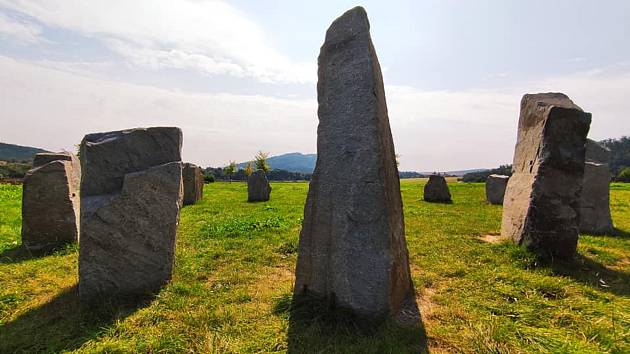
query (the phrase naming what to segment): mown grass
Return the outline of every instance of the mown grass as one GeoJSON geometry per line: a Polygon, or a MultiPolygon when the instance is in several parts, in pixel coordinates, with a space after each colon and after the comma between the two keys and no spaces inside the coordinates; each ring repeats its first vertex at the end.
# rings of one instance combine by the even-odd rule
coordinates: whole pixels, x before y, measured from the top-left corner
{"type": "Polygon", "coordinates": [[[34,257],[19,249],[21,187],[0,185],[0,352],[235,352],[331,352],[346,353],[451,352],[526,353],[535,352],[630,353],[630,185],[614,184],[611,188],[613,216],[618,235],[605,236],[581,235],[576,260],[566,263],[542,262],[511,243],[498,240],[501,207],[485,204],[483,184],[450,183],[454,204],[432,204],[422,201],[423,181],[405,180],[402,185],[409,252],[424,328],[405,329],[388,322],[373,327],[318,305],[292,306],[291,289],[304,201],[308,187],[307,183],[274,183],[271,202],[247,204],[245,183],[217,183],[206,185],[203,202],[182,208],[174,279],[159,294],[134,308],[112,307],[97,311],[80,311],[76,294],[77,272],[77,246],[70,246],[49,256],[34,257]]]}

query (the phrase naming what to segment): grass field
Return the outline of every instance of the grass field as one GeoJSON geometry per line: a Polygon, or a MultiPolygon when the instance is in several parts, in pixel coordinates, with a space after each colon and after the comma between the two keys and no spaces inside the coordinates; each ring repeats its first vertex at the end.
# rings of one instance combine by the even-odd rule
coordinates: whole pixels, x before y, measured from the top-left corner
{"type": "Polygon", "coordinates": [[[485,204],[483,184],[450,183],[454,204],[430,204],[421,200],[423,181],[407,180],[402,182],[407,237],[413,276],[425,328],[402,328],[388,322],[371,329],[347,317],[336,318],[320,308],[291,307],[291,294],[297,243],[308,183],[274,183],[271,202],[247,204],[245,183],[217,183],[206,185],[204,201],[182,208],[173,281],[152,299],[135,308],[112,307],[98,312],[80,311],[77,296],[77,246],[72,246],[46,257],[31,257],[20,248],[20,186],[0,185],[0,352],[138,352],[159,353],[182,352],[243,352],[396,353],[400,352],[531,353],[630,353],[630,185],[612,184],[612,213],[618,231],[616,236],[580,236],[577,259],[568,263],[543,263],[511,243],[498,240],[501,207],[485,204]]]}

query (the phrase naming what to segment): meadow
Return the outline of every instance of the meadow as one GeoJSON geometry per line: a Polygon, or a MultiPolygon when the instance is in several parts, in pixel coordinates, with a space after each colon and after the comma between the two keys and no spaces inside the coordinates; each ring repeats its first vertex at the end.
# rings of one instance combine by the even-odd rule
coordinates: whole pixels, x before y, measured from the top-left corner
{"type": "Polygon", "coordinates": [[[204,200],[181,210],[173,281],[153,297],[134,307],[113,306],[97,310],[80,308],[76,291],[78,246],[73,245],[47,256],[31,256],[20,248],[21,186],[0,185],[0,352],[160,353],[199,352],[383,353],[452,352],[475,353],[630,353],[630,184],[612,184],[611,202],[616,234],[607,236],[581,235],[576,258],[571,262],[543,261],[499,237],[501,207],[485,203],[483,184],[449,182],[454,204],[432,204],[422,201],[423,180],[403,180],[401,184],[410,262],[423,324],[416,328],[402,328],[391,322],[370,326],[339,311],[314,304],[292,304],[292,281],[308,183],[274,183],[270,202],[248,203],[245,183],[214,183],[205,185],[204,200]]]}

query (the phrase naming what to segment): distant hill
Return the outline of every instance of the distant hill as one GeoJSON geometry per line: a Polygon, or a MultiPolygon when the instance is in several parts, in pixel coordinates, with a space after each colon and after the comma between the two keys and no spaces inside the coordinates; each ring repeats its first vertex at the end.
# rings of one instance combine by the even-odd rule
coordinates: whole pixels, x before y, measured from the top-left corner
{"type": "Polygon", "coordinates": [[[468,173],[473,173],[485,171],[490,170],[488,169],[470,169],[466,170],[446,171],[421,172],[419,173],[426,175],[430,175],[434,173],[435,172],[437,172],[441,174],[445,174],[453,176],[457,176],[460,177],[468,173]]]}
{"type": "Polygon", "coordinates": [[[34,158],[35,154],[48,151],[43,149],[31,147],[17,145],[4,143],[0,143],[0,160],[7,161],[29,161],[34,158]]]}
{"type": "MultiPolygon", "coordinates": [[[[308,174],[312,173],[315,167],[317,156],[316,154],[304,154],[295,152],[269,157],[267,160],[268,165],[273,169],[277,169],[292,172],[306,173],[308,174]]],[[[247,163],[248,162],[245,162],[237,164],[237,169],[244,169],[247,163]]]]}

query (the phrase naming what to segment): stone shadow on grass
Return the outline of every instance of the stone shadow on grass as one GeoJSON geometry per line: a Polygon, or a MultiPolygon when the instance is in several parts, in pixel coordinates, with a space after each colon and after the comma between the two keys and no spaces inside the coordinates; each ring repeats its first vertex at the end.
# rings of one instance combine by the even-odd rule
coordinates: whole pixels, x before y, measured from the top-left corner
{"type": "Polygon", "coordinates": [[[630,232],[623,230],[622,230],[618,228],[614,228],[612,235],[613,236],[614,236],[622,238],[630,238],[630,232]]]}
{"type": "Polygon", "coordinates": [[[78,287],[74,285],[63,290],[48,302],[25,312],[12,321],[0,325],[0,353],[7,353],[22,352],[26,353],[71,351],[80,347],[86,342],[99,336],[113,322],[126,318],[138,309],[149,304],[149,297],[137,298],[133,302],[117,303],[108,302],[94,307],[82,307],[79,300],[78,287]]]}
{"type": "Polygon", "coordinates": [[[305,353],[324,352],[328,353],[361,352],[372,352],[377,353],[394,352],[429,353],[426,332],[418,311],[418,322],[412,326],[403,326],[390,319],[376,322],[354,315],[349,311],[341,308],[336,308],[328,301],[306,296],[293,296],[289,294],[285,294],[277,300],[273,310],[276,315],[289,317],[288,338],[288,353],[305,353]]]}
{"type": "Polygon", "coordinates": [[[576,254],[573,259],[565,261],[556,261],[548,263],[555,274],[566,276],[571,278],[576,281],[601,291],[608,292],[622,296],[630,296],[630,273],[625,272],[608,268],[604,265],[596,261],[581,254],[576,254]]]}
{"type": "Polygon", "coordinates": [[[13,247],[5,250],[0,253],[0,264],[11,264],[20,263],[27,260],[41,258],[52,255],[57,254],[63,254],[68,252],[72,252],[76,249],[76,245],[74,244],[63,245],[53,249],[49,250],[40,251],[36,252],[30,251],[20,244],[13,247]]]}
{"type": "Polygon", "coordinates": [[[35,258],[35,255],[31,254],[28,250],[20,245],[18,245],[11,248],[6,249],[0,253],[0,264],[9,264],[18,263],[31,258],[35,258]]]}

